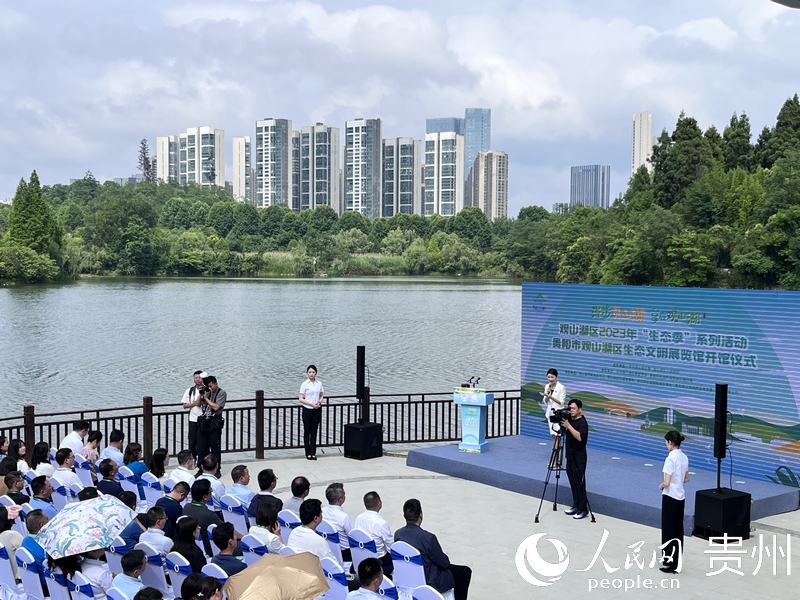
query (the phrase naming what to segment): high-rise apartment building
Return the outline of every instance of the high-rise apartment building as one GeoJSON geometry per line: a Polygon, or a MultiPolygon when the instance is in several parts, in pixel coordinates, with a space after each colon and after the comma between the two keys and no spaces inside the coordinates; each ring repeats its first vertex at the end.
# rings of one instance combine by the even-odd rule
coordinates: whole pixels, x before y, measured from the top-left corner
{"type": "Polygon", "coordinates": [[[296,212],[301,211],[300,202],[300,198],[301,156],[301,152],[300,148],[301,140],[301,136],[299,131],[293,129],[291,140],[291,164],[292,174],[291,197],[291,209],[296,212]]]}
{"type": "Polygon", "coordinates": [[[422,146],[421,141],[410,138],[390,138],[383,140],[382,147],[383,164],[382,169],[382,176],[383,186],[381,198],[381,217],[388,218],[400,213],[407,214],[421,214],[421,183],[420,179],[422,158],[421,153],[422,146]]]}
{"type": "Polygon", "coordinates": [[[464,163],[464,177],[467,178],[477,156],[479,152],[485,152],[490,150],[491,146],[491,109],[481,108],[465,108],[464,129],[465,142],[464,163]]]}
{"type": "Polygon", "coordinates": [[[634,112],[632,119],[632,151],[631,176],[638,170],[640,166],[645,165],[651,174],[654,168],[650,161],[654,144],[652,132],[652,115],[648,112],[634,112]]]}
{"type": "Polygon", "coordinates": [[[507,217],[508,205],[508,155],[501,151],[492,150],[485,152],[479,152],[474,161],[467,180],[469,202],[465,201],[465,206],[474,206],[480,208],[489,219],[493,220],[499,217],[507,217]]]}
{"type": "Polygon", "coordinates": [[[192,182],[207,187],[214,185],[224,186],[225,176],[225,149],[224,130],[207,126],[187,128],[185,133],[179,134],[179,183],[184,184],[192,182]]]}
{"type": "Polygon", "coordinates": [[[586,165],[584,166],[572,166],[571,174],[570,206],[580,205],[605,208],[609,208],[610,190],[610,165],[586,165]]]}
{"type": "Polygon", "coordinates": [[[235,201],[253,203],[251,179],[252,172],[251,157],[251,140],[250,136],[232,137],[232,148],[233,152],[232,161],[233,170],[232,191],[235,201]]]}
{"type": "Polygon", "coordinates": [[[441,118],[434,118],[426,119],[426,133],[454,132],[463,135],[465,132],[465,119],[454,117],[443,117],[441,118]]]}
{"type": "Polygon", "coordinates": [[[291,120],[267,118],[256,122],[255,155],[255,205],[262,208],[282,204],[294,209],[295,181],[296,172],[293,151],[293,133],[291,120]]]}
{"type": "Polygon", "coordinates": [[[380,119],[359,119],[346,122],[344,153],[343,196],[342,211],[357,210],[372,220],[381,216],[381,163],[382,127],[380,119]]]}
{"type": "Polygon", "coordinates": [[[425,139],[425,152],[423,214],[427,216],[438,214],[445,216],[453,216],[462,209],[464,204],[464,187],[465,183],[463,173],[464,136],[453,132],[439,132],[437,133],[427,133],[425,139]]]}
{"type": "Polygon", "coordinates": [[[340,203],[341,168],[340,163],[340,129],[317,123],[316,125],[302,127],[299,138],[300,158],[300,173],[299,210],[305,210],[327,205],[341,214],[340,203]]]}
{"type": "Polygon", "coordinates": [[[169,136],[160,136],[156,138],[156,163],[155,167],[157,180],[166,182],[179,180],[179,138],[174,134],[169,136]]]}

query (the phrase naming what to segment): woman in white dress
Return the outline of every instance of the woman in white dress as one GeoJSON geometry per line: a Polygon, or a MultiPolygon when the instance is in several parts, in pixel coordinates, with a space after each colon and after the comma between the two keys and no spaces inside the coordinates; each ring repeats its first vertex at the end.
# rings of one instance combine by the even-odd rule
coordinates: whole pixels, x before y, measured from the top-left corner
{"type": "Polygon", "coordinates": [[[561,429],[559,424],[551,422],[550,418],[557,410],[565,407],[566,395],[566,387],[558,381],[558,371],[554,368],[550,368],[547,372],[548,383],[541,394],[545,403],[545,415],[549,429],[553,439],[553,449],[552,460],[550,466],[552,468],[559,465],[561,453],[561,437],[560,433],[561,429]]]}
{"type": "Polygon", "coordinates": [[[304,428],[303,438],[306,457],[309,460],[316,460],[316,442],[317,434],[321,420],[321,405],[324,398],[324,390],[321,382],[316,379],[317,369],[314,365],[309,365],[306,370],[308,378],[300,387],[299,399],[302,405],[302,417],[304,428]]]}
{"type": "Polygon", "coordinates": [[[665,434],[666,446],[669,452],[663,467],[664,479],[659,488],[662,492],[662,518],[661,522],[662,538],[662,555],[664,559],[664,563],[660,570],[666,573],[676,573],[682,564],[684,525],[685,492],[683,484],[688,482],[690,478],[688,470],[688,458],[680,449],[680,444],[686,438],[674,429],[665,434]]]}

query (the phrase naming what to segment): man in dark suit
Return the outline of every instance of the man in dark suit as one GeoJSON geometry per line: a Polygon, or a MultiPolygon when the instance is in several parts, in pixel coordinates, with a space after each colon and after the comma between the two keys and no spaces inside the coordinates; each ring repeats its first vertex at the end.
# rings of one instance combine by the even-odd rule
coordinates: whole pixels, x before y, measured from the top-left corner
{"type": "Polygon", "coordinates": [[[397,530],[394,536],[395,541],[402,541],[412,546],[420,552],[423,562],[426,583],[442,593],[453,588],[455,600],[466,600],[472,572],[470,567],[451,564],[448,557],[443,551],[436,536],[420,527],[423,519],[423,515],[420,502],[416,499],[409,499],[404,503],[403,512],[407,525],[397,530]]]}
{"type": "Polygon", "coordinates": [[[97,488],[99,493],[118,497],[123,491],[121,486],[115,479],[119,469],[118,464],[113,459],[107,458],[100,462],[99,468],[101,479],[98,483],[97,488]]]}
{"type": "Polygon", "coordinates": [[[260,492],[253,497],[248,508],[248,513],[252,518],[256,518],[259,506],[263,503],[269,503],[275,506],[277,512],[281,511],[283,507],[283,502],[273,494],[277,482],[277,478],[272,469],[264,469],[258,473],[258,481],[260,492]]]}

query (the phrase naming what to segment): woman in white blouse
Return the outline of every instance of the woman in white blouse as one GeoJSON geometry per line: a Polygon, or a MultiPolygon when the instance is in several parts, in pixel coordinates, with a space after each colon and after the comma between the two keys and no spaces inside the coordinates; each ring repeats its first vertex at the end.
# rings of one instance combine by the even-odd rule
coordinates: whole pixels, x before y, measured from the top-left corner
{"type": "Polygon", "coordinates": [[[299,399],[303,407],[302,412],[302,417],[304,428],[303,438],[306,457],[309,460],[316,460],[316,441],[318,429],[321,421],[321,406],[324,396],[324,390],[321,382],[316,379],[317,369],[314,365],[309,365],[306,370],[308,378],[301,386],[299,395],[299,399]]]}
{"type": "Polygon", "coordinates": [[[688,459],[680,449],[680,444],[686,438],[674,429],[665,434],[666,446],[669,451],[662,470],[665,478],[658,488],[662,491],[662,555],[664,559],[664,563],[660,570],[666,573],[675,573],[682,564],[684,525],[685,491],[683,484],[689,482],[688,459]]]}

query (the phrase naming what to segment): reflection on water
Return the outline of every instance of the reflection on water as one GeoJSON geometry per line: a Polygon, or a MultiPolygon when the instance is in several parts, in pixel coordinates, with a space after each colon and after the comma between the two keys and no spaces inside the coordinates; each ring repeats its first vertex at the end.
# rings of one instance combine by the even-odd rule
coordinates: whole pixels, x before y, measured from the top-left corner
{"type": "Polygon", "coordinates": [[[296,396],[308,363],[316,364],[328,395],[349,394],[355,390],[355,346],[365,344],[373,393],[446,391],[472,376],[481,376],[481,387],[513,389],[519,388],[520,358],[520,285],[501,280],[427,279],[233,279],[93,278],[66,285],[0,288],[0,381],[5,392],[0,404],[6,414],[21,414],[23,404],[34,404],[41,413],[63,408],[138,404],[144,395],[153,395],[155,403],[178,402],[195,369],[202,368],[217,376],[230,398],[251,397],[256,389],[263,389],[268,397],[296,396]]]}

